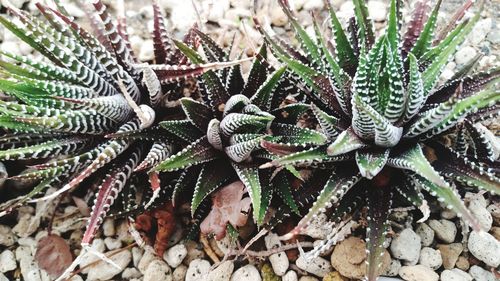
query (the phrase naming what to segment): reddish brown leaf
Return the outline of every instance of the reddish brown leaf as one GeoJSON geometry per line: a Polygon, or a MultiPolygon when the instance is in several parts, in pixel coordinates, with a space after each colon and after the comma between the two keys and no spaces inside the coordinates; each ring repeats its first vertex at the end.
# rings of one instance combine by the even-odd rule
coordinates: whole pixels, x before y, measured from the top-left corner
{"type": "Polygon", "coordinates": [[[146,241],[151,241],[152,237],[155,236],[154,241],[154,248],[157,255],[162,256],[164,252],[168,246],[168,242],[170,237],[174,232],[176,228],[176,221],[173,207],[170,201],[164,205],[154,210],[146,212],[140,215],[136,218],[135,225],[136,229],[145,233],[147,237],[144,237],[146,241]],[[156,234],[152,233],[153,227],[155,224],[157,228],[156,234]]]}
{"type": "Polygon", "coordinates": [[[155,63],[160,64],[165,64],[167,57],[171,56],[174,51],[171,45],[170,45],[168,36],[165,25],[165,20],[161,12],[160,7],[157,0],[153,1],[153,21],[154,25],[153,34],[154,51],[155,57],[155,63]]]}
{"type": "Polygon", "coordinates": [[[417,3],[407,30],[405,36],[403,46],[403,50],[407,53],[412,49],[421,33],[426,22],[428,18],[428,11],[430,7],[429,0],[422,0],[417,3]]]}
{"type": "Polygon", "coordinates": [[[437,44],[442,41],[457,24],[463,17],[469,8],[473,5],[475,1],[473,0],[468,0],[458,9],[457,9],[455,13],[451,18],[449,22],[439,33],[435,42],[437,44]]]}
{"type": "Polygon", "coordinates": [[[35,258],[40,268],[44,269],[53,279],[59,276],[71,265],[73,258],[71,253],[70,248],[66,241],[58,235],[51,234],[39,240],[36,251],[35,258]]]}
{"type": "Polygon", "coordinates": [[[154,248],[156,252],[159,256],[163,256],[164,251],[167,249],[169,237],[175,232],[176,222],[174,214],[174,210],[171,202],[170,201],[161,208],[155,210],[153,214],[156,219],[158,228],[158,232],[157,232],[155,241],[154,248]]]}
{"type": "Polygon", "coordinates": [[[138,215],[135,221],[135,226],[137,230],[142,231],[140,230],[147,232],[151,231],[151,230],[153,226],[153,219],[150,213],[151,212],[146,212],[146,213],[138,215]]]}
{"type": "Polygon", "coordinates": [[[175,82],[181,79],[185,79],[199,76],[209,71],[214,70],[218,70],[238,65],[254,58],[246,58],[237,60],[225,62],[219,62],[202,64],[180,65],[169,65],[165,64],[153,65],[148,65],[144,67],[154,70],[159,80],[163,83],[170,83],[175,82]]]}
{"type": "Polygon", "coordinates": [[[292,153],[296,152],[300,149],[294,146],[286,145],[265,140],[262,140],[260,144],[261,146],[262,147],[271,153],[280,156],[288,155],[292,153]]]}

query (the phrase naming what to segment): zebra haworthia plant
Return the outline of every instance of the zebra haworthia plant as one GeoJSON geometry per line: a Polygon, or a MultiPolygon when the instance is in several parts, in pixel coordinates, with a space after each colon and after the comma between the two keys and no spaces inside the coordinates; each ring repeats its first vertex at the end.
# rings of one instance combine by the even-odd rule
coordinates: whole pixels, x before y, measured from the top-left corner
{"type": "Polygon", "coordinates": [[[307,146],[324,144],[327,138],[321,132],[295,126],[298,118],[310,106],[299,103],[284,105],[300,93],[288,78],[284,67],[275,69],[266,62],[266,45],[262,48],[253,64],[247,83],[243,79],[239,65],[244,60],[228,61],[229,54],[206,35],[195,28],[191,29],[182,42],[169,38],[159,7],[154,2],[154,64],[143,64],[136,59],[128,41],[125,18],[120,17],[116,23],[100,0],[95,0],[91,3],[95,10],[87,15],[94,28],[93,35],[67,15],[60,4],[56,9],[40,4],[36,4],[45,21],[9,6],[9,12],[20,24],[0,16],[0,23],[41,54],[43,59],[21,57],[8,53],[1,53],[10,60],[0,60],[1,72],[0,89],[8,98],[0,100],[0,126],[3,130],[0,140],[0,161],[29,161],[32,166],[26,172],[13,176],[11,180],[32,180],[38,184],[29,193],[4,203],[0,207],[3,215],[24,203],[56,198],[80,185],[95,199],[82,243],[84,250],[60,279],[64,279],[85,253],[90,251],[113,264],[110,260],[89,247],[104,218],[111,214],[112,205],[117,201],[122,209],[113,215],[130,216],[171,199],[174,203],[179,196],[192,193],[192,212],[195,216],[203,200],[219,187],[239,179],[244,183],[252,201],[255,222],[262,225],[274,192],[279,195],[276,199],[297,211],[295,201],[286,183],[295,169],[278,173],[274,181],[271,174],[257,168],[275,157],[262,148],[278,150],[292,150],[307,146]],[[196,76],[202,99],[181,98],[180,103],[186,119],[176,120],[162,106],[163,99],[183,88],[182,80],[196,76]],[[50,187],[57,188],[54,193],[40,196],[50,187]],[[203,48],[203,57],[195,50],[203,48]],[[149,179],[151,184],[140,184],[149,179]]]}
{"type": "MultiPolygon", "coordinates": [[[[160,177],[155,173],[149,173],[152,184],[136,184],[148,180],[145,172],[170,156],[177,143],[176,137],[158,125],[161,120],[169,119],[166,110],[162,110],[162,100],[168,96],[182,90],[185,79],[195,77],[211,71],[237,65],[241,62],[215,62],[207,64],[191,64],[186,56],[175,47],[165,28],[165,21],[160,12],[158,4],[154,3],[154,30],[152,35],[154,43],[155,65],[141,65],[135,57],[128,40],[125,18],[120,15],[116,24],[101,0],[95,0],[88,4],[95,9],[87,14],[94,28],[94,35],[82,28],[67,14],[57,0],[57,9],[37,3],[37,6],[44,20],[12,7],[8,7],[9,13],[17,22],[0,15],[0,23],[14,34],[41,54],[43,58],[38,59],[2,52],[5,59],[0,60],[0,90],[8,97],[0,101],[0,125],[2,132],[0,139],[0,161],[30,161],[25,163],[34,164],[27,172],[12,176],[11,180],[30,180],[38,184],[27,194],[3,203],[0,207],[3,215],[20,205],[29,201],[48,200],[71,190],[82,182],[95,199],[82,241],[83,251],[93,251],[88,247],[115,200],[123,201],[121,213],[127,215],[142,211],[154,203],[160,204],[160,177]],[[135,193],[137,188],[141,188],[142,203],[137,206],[135,193]],[[56,192],[39,198],[49,187],[57,188],[56,192]]],[[[184,43],[196,47],[197,34],[192,29],[184,38],[184,43]]]]}
{"type": "MultiPolygon", "coordinates": [[[[439,78],[444,68],[464,41],[479,18],[483,3],[479,3],[479,7],[471,18],[461,19],[473,1],[467,1],[440,33],[436,33],[440,0],[429,13],[429,0],[418,1],[411,21],[405,29],[402,24],[401,13],[402,0],[391,0],[385,32],[377,39],[364,0],[354,0],[354,17],[349,20],[347,31],[342,26],[329,2],[325,0],[331,22],[332,43],[324,38],[319,24],[313,20],[315,34],[311,35],[299,24],[286,0],[278,0],[296,34],[301,50],[297,51],[260,24],[255,16],[254,21],[274,54],[295,76],[303,81],[311,104],[311,109],[322,131],[328,138],[328,143],[314,146],[308,149],[282,156],[260,167],[264,169],[275,167],[302,167],[321,166],[331,174],[309,211],[285,238],[302,233],[304,229],[318,214],[334,207],[334,215],[330,219],[335,222],[342,218],[334,216],[351,208],[353,196],[366,196],[368,209],[367,246],[367,280],[376,280],[384,249],[383,245],[388,229],[388,219],[393,193],[401,195],[423,211],[425,220],[430,212],[424,196],[425,191],[456,212],[477,232],[481,227],[459,196],[463,188],[475,187],[497,194],[500,190],[500,180],[496,169],[498,154],[492,147],[491,142],[498,142],[479,121],[498,116],[500,96],[498,85],[500,71],[499,67],[468,75],[477,59],[466,64],[451,80],[439,85],[439,78]]],[[[308,255],[316,255],[336,241],[328,239],[308,255]]]]}
{"type": "MultiPolygon", "coordinates": [[[[274,193],[278,194],[280,199],[291,208],[296,209],[295,201],[288,186],[275,182],[270,172],[259,170],[259,166],[274,157],[262,147],[285,147],[289,149],[326,143],[326,137],[321,132],[295,126],[297,119],[309,107],[300,103],[286,107],[279,107],[288,97],[294,93],[295,89],[286,78],[284,67],[275,69],[266,62],[267,52],[263,45],[254,62],[246,84],[238,66],[216,72],[210,71],[202,75],[198,82],[203,98],[202,102],[182,97],[181,104],[186,120],[169,120],[159,123],[164,129],[181,137],[186,143],[184,148],[156,166],[155,171],[170,172],[181,169],[183,172],[173,191],[173,198],[189,185],[185,183],[191,181],[194,174],[197,181],[190,184],[195,186],[191,206],[193,216],[203,200],[218,188],[236,180],[243,182],[251,199],[254,219],[259,226],[263,223],[274,193]]],[[[209,63],[223,60],[229,55],[207,36],[198,32],[209,63]]],[[[177,42],[178,48],[196,64],[206,63],[202,56],[181,42],[177,42]]],[[[287,175],[283,172],[280,178],[287,175]]]]}

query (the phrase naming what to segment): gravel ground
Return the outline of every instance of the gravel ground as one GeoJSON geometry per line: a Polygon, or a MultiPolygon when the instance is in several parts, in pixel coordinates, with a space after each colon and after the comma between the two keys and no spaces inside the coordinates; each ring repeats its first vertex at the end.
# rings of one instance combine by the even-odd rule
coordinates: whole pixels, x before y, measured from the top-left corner
{"type": "MultiPolygon", "coordinates": [[[[236,247],[228,237],[219,242],[209,238],[186,242],[182,241],[182,228],[178,229],[171,239],[169,248],[162,257],[155,256],[151,250],[135,246],[127,222],[120,220],[106,220],[92,247],[107,255],[113,254],[111,259],[124,269],[119,270],[91,256],[85,258],[82,264],[83,269],[70,280],[168,280],[181,281],[209,280],[254,281],[262,280],[305,281],[322,280],[326,281],[357,280],[363,276],[366,256],[363,240],[353,235],[308,264],[296,251],[280,252],[269,255],[270,251],[252,252],[236,260],[222,261],[225,254],[236,247]]],[[[392,238],[386,246],[385,259],[381,270],[387,278],[379,280],[446,281],[496,281],[494,272],[500,263],[500,200],[486,194],[466,193],[466,201],[471,211],[477,216],[488,233],[478,234],[468,232],[456,214],[437,205],[431,206],[432,213],[430,219],[423,223],[417,223],[413,211],[396,210],[391,214],[392,238]]],[[[52,233],[60,235],[67,240],[74,255],[79,253],[82,233],[85,222],[79,208],[65,198],[57,206],[52,202],[44,202],[20,208],[10,219],[0,218],[0,280],[24,280],[28,281],[51,280],[48,274],[38,266],[34,259],[37,242],[47,235],[47,222],[55,211],[52,233]]],[[[202,29],[227,46],[234,36],[239,44],[232,50],[235,56],[241,51],[252,54],[252,45],[258,46],[261,42],[260,34],[252,27],[248,18],[251,14],[251,0],[194,0],[198,13],[193,8],[193,1],[159,0],[161,5],[168,17],[173,34],[178,38],[195,22],[201,22],[202,29]]],[[[499,64],[500,33],[499,24],[500,2],[487,0],[487,6],[479,22],[454,60],[447,65],[442,77],[448,78],[467,61],[478,54],[483,55],[478,64],[478,69],[487,69],[499,64]]],[[[153,55],[152,41],[148,33],[152,28],[152,11],[150,0],[142,1],[125,1],[131,44],[140,60],[151,60],[153,55]]],[[[277,33],[289,37],[290,31],[287,20],[275,1],[261,0],[257,16],[268,19],[277,33]]],[[[301,22],[311,29],[310,12],[315,11],[320,17],[325,15],[322,0],[294,0],[294,5],[301,22]]],[[[22,55],[31,55],[33,50],[0,27],[0,50],[13,52],[22,55]]],[[[379,32],[384,25],[388,1],[368,1],[369,10],[379,32]]],[[[351,1],[332,0],[341,20],[349,18],[352,13],[351,1]]],[[[320,217],[310,230],[312,241],[324,238],[331,230],[322,224],[320,217]]],[[[456,0],[445,0],[443,4],[440,22],[445,19],[464,1],[456,0]]],[[[84,14],[79,5],[69,2],[65,6],[69,13],[78,18],[83,18],[84,14]]],[[[281,245],[274,233],[266,236],[264,243],[269,250],[281,245]]],[[[35,1],[11,0],[14,5],[33,12],[35,1]]],[[[415,1],[405,1],[404,13],[411,11],[415,1]]],[[[113,9],[115,1],[103,1],[113,9]]]]}

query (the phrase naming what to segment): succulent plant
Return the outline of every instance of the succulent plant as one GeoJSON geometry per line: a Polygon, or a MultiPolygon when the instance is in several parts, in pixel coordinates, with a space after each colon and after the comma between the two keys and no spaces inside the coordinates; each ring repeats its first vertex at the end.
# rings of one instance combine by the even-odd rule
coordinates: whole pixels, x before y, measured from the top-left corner
{"type": "MultiPolygon", "coordinates": [[[[1,16],[0,23],[41,54],[43,59],[23,57],[5,52],[1,54],[10,60],[0,60],[1,73],[0,90],[7,95],[5,99],[0,100],[0,126],[3,130],[0,140],[0,161],[22,161],[32,165],[30,171],[13,176],[11,180],[31,180],[38,184],[27,194],[1,204],[2,215],[28,201],[49,200],[73,189],[81,183],[95,198],[88,224],[82,240],[83,249],[90,251],[89,244],[116,199],[124,201],[121,213],[129,214],[135,210],[142,211],[159,199],[160,177],[155,173],[149,173],[152,185],[139,183],[147,181],[146,172],[170,155],[174,148],[176,137],[158,126],[159,121],[170,118],[167,110],[162,110],[162,99],[182,89],[185,79],[200,75],[208,71],[235,65],[240,62],[217,62],[203,65],[193,64],[173,44],[166,31],[164,20],[156,3],[154,5],[154,28],[153,35],[156,66],[140,64],[135,57],[128,41],[125,18],[120,17],[116,24],[100,0],[91,2],[96,11],[89,11],[88,18],[94,27],[95,36],[82,28],[66,14],[62,5],[55,9],[37,3],[37,6],[45,21],[14,8],[8,10],[19,23],[1,16]],[[141,187],[142,204],[135,204],[136,189],[141,187]],[[38,198],[50,186],[57,188],[56,192],[38,198]]],[[[195,45],[195,34],[192,30],[185,38],[185,44],[195,45]]]]}
{"type": "MultiPolygon", "coordinates": [[[[255,16],[254,21],[275,56],[302,82],[311,104],[311,109],[321,130],[328,138],[328,143],[285,155],[261,166],[263,168],[290,166],[305,168],[316,166],[329,172],[330,176],[309,211],[289,235],[301,234],[306,226],[319,214],[333,208],[332,221],[337,221],[356,203],[361,207],[368,206],[367,249],[367,280],[375,280],[379,274],[378,269],[388,228],[388,219],[393,194],[397,192],[423,211],[425,220],[430,212],[424,196],[425,191],[456,212],[476,231],[480,231],[480,225],[461,200],[459,193],[470,187],[483,189],[498,195],[500,189],[497,166],[497,157],[491,145],[491,132],[477,122],[498,116],[500,93],[497,86],[500,69],[496,68],[468,76],[477,58],[466,65],[450,80],[439,85],[440,74],[480,17],[481,6],[471,18],[461,20],[472,1],[467,1],[440,33],[435,37],[440,0],[428,15],[429,0],[419,1],[404,35],[402,35],[401,9],[402,1],[391,0],[385,32],[377,39],[364,0],[354,0],[355,16],[349,20],[348,33],[344,30],[330,3],[325,1],[330,16],[334,47],[324,38],[320,26],[314,21],[314,35],[310,35],[295,18],[287,1],[279,0],[280,4],[294,30],[301,51],[291,47],[259,23],[255,16]],[[355,201],[354,196],[366,202],[355,201]]],[[[309,254],[316,255],[334,242],[332,236],[309,254]]]]}
{"type": "Polygon", "coordinates": [[[90,189],[86,198],[95,198],[88,224],[82,240],[84,250],[62,278],[77,264],[85,252],[94,252],[104,260],[111,261],[89,247],[104,218],[110,215],[130,216],[171,199],[174,203],[180,194],[192,193],[192,212],[194,216],[202,201],[216,189],[238,179],[244,183],[252,201],[254,217],[258,224],[262,224],[275,190],[291,209],[297,209],[285,179],[290,176],[282,172],[277,177],[280,181],[272,182],[272,174],[257,168],[274,157],[262,148],[288,149],[325,143],[326,138],[321,132],[295,126],[299,115],[309,107],[301,103],[285,104],[299,92],[287,78],[285,68],[274,69],[266,61],[266,45],[260,50],[245,84],[239,66],[240,60],[228,62],[229,54],[202,32],[193,27],[182,42],[169,38],[158,5],[154,2],[154,28],[153,33],[155,64],[144,64],[137,61],[130,47],[124,17],[119,18],[116,25],[100,0],[91,2],[97,12],[89,12],[88,16],[95,28],[93,35],[81,27],[66,14],[62,5],[55,9],[40,4],[36,4],[46,22],[14,8],[9,8],[10,13],[22,23],[18,25],[1,16],[0,23],[43,55],[43,59],[25,58],[7,53],[1,53],[14,62],[0,61],[3,77],[0,81],[0,88],[8,97],[0,102],[0,125],[5,132],[1,138],[0,161],[30,161],[32,170],[13,176],[10,180],[33,180],[38,184],[29,193],[2,204],[3,215],[24,203],[52,199],[79,186],[90,189]],[[171,93],[182,90],[184,79],[202,75],[198,82],[202,99],[181,98],[180,103],[186,119],[180,120],[162,107],[162,100],[171,93]],[[50,186],[58,189],[53,193],[39,197],[50,186]],[[120,201],[118,211],[112,214],[110,210],[115,201],[120,201]],[[204,57],[197,52],[200,41],[204,57]],[[150,186],[143,184],[149,178],[150,186]]]}
{"type": "MultiPolygon", "coordinates": [[[[285,75],[286,67],[274,69],[266,61],[266,46],[263,46],[252,66],[246,84],[243,78],[239,66],[217,71],[208,71],[198,80],[203,100],[199,102],[189,98],[180,99],[186,120],[168,120],[160,123],[163,128],[185,140],[185,146],[178,152],[156,166],[155,171],[168,172],[183,170],[181,177],[173,189],[174,198],[184,188],[195,185],[191,203],[191,211],[193,216],[204,199],[218,188],[239,179],[245,186],[251,199],[254,219],[261,226],[270,205],[273,193],[277,192],[282,201],[292,208],[297,209],[289,187],[275,181],[271,173],[259,169],[260,165],[274,158],[265,148],[276,147],[287,149],[324,144],[327,138],[321,132],[296,126],[297,118],[309,107],[298,102],[287,107],[284,103],[296,90],[285,75]],[[194,175],[196,182],[189,184],[184,183],[192,181],[194,175]]],[[[214,63],[228,57],[227,53],[206,35],[198,32],[207,61],[198,53],[181,42],[177,43],[178,48],[196,64],[214,63]]],[[[286,177],[284,173],[277,178],[286,177]]]]}

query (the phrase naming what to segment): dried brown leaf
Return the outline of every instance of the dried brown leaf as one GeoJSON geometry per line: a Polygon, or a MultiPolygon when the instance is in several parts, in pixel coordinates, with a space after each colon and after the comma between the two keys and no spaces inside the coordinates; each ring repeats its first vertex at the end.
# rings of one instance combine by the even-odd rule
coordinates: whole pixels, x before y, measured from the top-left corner
{"type": "Polygon", "coordinates": [[[249,197],[242,198],[246,191],[245,187],[241,181],[237,181],[226,186],[215,192],[212,197],[212,202],[213,204],[212,209],[207,217],[203,221],[200,226],[202,234],[215,234],[216,239],[219,240],[225,236],[226,230],[226,224],[229,222],[232,226],[237,228],[246,224],[251,203],[251,201],[249,197]]]}
{"type": "Polygon", "coordinates": [[[71,265],[73,258],[68,243],[64,239],[57,235],[52,234],[47,236],[40,239],[37,245],[37,249],[36,251],[35,258],[40,268],[44,269],[53,279],[59,276],[71,265]]]}

